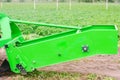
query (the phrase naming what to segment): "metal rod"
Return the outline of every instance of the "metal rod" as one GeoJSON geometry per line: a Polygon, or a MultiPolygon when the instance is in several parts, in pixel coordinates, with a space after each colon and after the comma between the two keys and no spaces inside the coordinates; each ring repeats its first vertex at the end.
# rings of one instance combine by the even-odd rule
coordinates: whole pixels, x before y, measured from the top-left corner
{"type": "Polygon", "coordinates": [[[71,6],[72,4],[71,0],[69,0],[69,10],[71,10],[71,6]]]}
{"type": "Polygon", "coordinates": [[[2,0],[0,2],[0,8],[4,7],[3,6],[3,4],[2,0]]]}
{"type": "Polygon", "coordinates": [[[44,23],[32,22],[26,21],[16,20],[10,19],[10,22],[20,23],[25,24],[31,24],[41,26],[53,27],[62,28],[75,29],[81,29],[81,27],[71,26],[60,25],[50,24],[44,23]]]}
{"type": "Polygon", "coordinates": [[[106,0],[106,10],[108,10],[108,0],[106,0]]]}
{"type": "Polygon", "coordinates": [[[36,1],[34,0],[34,9],[36,9],[36,1]]]}
{"type": "Polygon", "coordinates": [[[56,1],[56,10],[58,10],[59,5],[59,1],[57,0],[56,1]]]}

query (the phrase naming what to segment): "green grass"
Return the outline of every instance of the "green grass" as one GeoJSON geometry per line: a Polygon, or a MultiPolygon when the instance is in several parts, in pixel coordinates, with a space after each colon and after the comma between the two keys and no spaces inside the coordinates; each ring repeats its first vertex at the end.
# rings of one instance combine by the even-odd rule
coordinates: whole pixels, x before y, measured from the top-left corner
{"type": "Polygon", "coordinates": [[[116,80],[113,78],[109,77],[100,75],[92,74],[88,74],[74,73],[63,72],[59,72],[49,71],[50,72],[46,71],[35,71],[31,73],[30,73],[26,76],[18,75],[14,75],[9,79],[16,80],[116,80]]]}
{"type": "Polygon", "coordinates": [[[33,4],[29,3],[30,4],[25,3],[27,4],[20,3],[22,4],[14,3],[9,3],[11,4],[6,3],[2,5],[4,6],[3,7],[0,11],[5,13],[9,15],[12,18],[24,20],[33,21],[44,22],[58,24],[70,25],[79,26],[87,25],[100,24],[114,24],[120,26],[120,10],[120,5],[118,4],[109,4],[109,8],[107,11],[105,8],[105,4],[101,3],[102,4],[96,4],[84,3],[78,4],[80,3],[73,3],[72,6],[72,10],[69,10],[67,3],[61,3],[58,10],[56,10],[56,7],[54,3],[43,3],[37,4],[37,9],[35,10],[33,10],[33,4]]]}
{"type": "MultiPolygon", "coordinates": [[[[109,8],[110,9],[106,10],[105,5],[104,3],[98,3],[94,4],[90,3],[74,3],[72,4],[72,8],[73,9],[69,10],[69,7],[67,3],[61,3],[59,4],[59,8],[60,9],[56,10],[56,4],[54,3],[38,3],[37,6],[36,10],[33,9],[33,4],[31,3],[3,3],[3,8],[0,9],[0,12],[3,12],[10,16],[11,18],[23,20],[32,21],[43,22],[57,24],[65,25],[80,26],[90,25],[97,24],[110,24],[117,25],[119,30],[120,30],[120,5],[118,4],[109,3],[109,8]]],[[[120,32],[119,33],[120,35],[120,32]]]]}

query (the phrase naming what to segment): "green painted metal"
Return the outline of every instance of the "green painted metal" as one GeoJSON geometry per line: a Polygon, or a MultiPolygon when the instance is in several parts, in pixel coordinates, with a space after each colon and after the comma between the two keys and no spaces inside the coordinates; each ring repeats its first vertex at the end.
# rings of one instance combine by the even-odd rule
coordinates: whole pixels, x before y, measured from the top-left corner
{"type": "Polygon", "coordinates": [[[0,40],[0,47],[1,47],[5,46],[6,52],[10,66],[11,70],[16,73],[20,73],[20,69],[15,66],[20,65],[24,68],[24,69],[26,72],[30,72],[37,68],[60,63],[86,57],[95,55],[100,54],[117,54],[118,48],[118,34],[117,27],[113,25],[94,25],[88,26],[81,28],[77,27],[67,26],[58,25],[41,23],[32,22],[9,19],[7,16],[3,15],[5,16],[0,15],[0,22],[2,34],[2,38],[0,40]],[[27,41],[26,42],[23,38],[21,32],[17,26],[16,27],[16,23],[27,24],[32,24],[42,26],[56,27],[72,29],[69,31],[63,32],[61,33],[48,36],[45,37],[27,41]]]}

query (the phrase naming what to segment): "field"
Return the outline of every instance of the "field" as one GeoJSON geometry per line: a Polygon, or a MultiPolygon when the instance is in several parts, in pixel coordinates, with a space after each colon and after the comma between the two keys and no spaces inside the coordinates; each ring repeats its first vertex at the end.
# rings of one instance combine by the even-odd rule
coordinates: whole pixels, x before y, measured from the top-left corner
{"type": "MultiPolygon", "coordinates": [[[[113,24],[118,26],[119,29],[120,25],[120,13],[119,15],[120,9],[120,5],[118,4],[114,4],[110,3],[109,5],[109,9],[107,11],[104,3],[98,3],[94,4],[86,3],[74,3],[72,4],[72,8],[73,9],[69,10],[69,7],[67,3],[63,3],[59,4],[59,7],[57,11],[56,8],[56,4],[54,3],[42,3],[36,4],[36,10],[33,9],[33,4],[31,3],[3,3],[3,7],[0,10],[1,12],[5,13],[9,16],[14,19],[24,20],[31,21],[43,22],[48,23],[59,24],[64,25],[75,26],[82,27],[86,25],[103,24],[113,24]]],[[[28,30],[32,32],[32,28],[28,29],[28,30]]],[[[26,27],[28,27],[27,25],[26,27]]]]}
{"type": "MultiPolygon", "coordinates": [[[[89,3],[74,3],[72,4],[72,8],[70,11],[67,3],[61,3],[59,4],[59,8],[60,9],[56,10],[56,4],[54,3],[39,3],[38,2],[37,7],[34,11],[33,6],[33,4],[31,3],[3,3],[3,7],[1,9],[0,7],[0,12],[6,13],[10,18],[22,20],[33,21],[49,23],[65,25],[74,26],[83,27],[87,25],[100,24],[110,24],[117,25],[119,30],[120,30],[120,5],[118,4],[114,4],[110,3],[109,5],[109,9],[107,11],[104,3],[93,3],[95,4],[89,3]]],[[[108,77],[101,74],[103,73],[99,73],[100,75],[89,73],[91,74],[86,73],[82,73],[74,72],[74,69],[73,72],[75,73],[70,73],[66,69],[65,73],[63,68],[63,72],[56,72],[56,69],[53,69],[53,71],[49,71],[52,69],[50,67],[47,72],[43,70],[47,70],[46,68],[44,69],[40,69],[44,71],[36,71],[32,73],[31,73],[24,77],[20,75],[14,75],[13,73],[11,78],[9,75],[7,79],[11,80],[15,79],[14,80],[18,79],[19,80],[27,80],[31,79],[31,80],[35,79],[46,80],[67,80],[88,80],[115,80],[115,79],[111,77],[115,77],[116,76],[108,77]]],[[[30,26],[29,30],[27,25],[27,29],[22,29],[24,33],[30,33],[34,31],[33,27],[30,26]],[[28,30],[31,32],[27,32],[28,30]]],[[[118,64],[119,66],[119,61],[114,65],[118,64]]],[[[108,57],[108,61],[111,57],[106,56],[108,57]]],[[[6,77],[4,78],[3,76],[3,79],[6,79],[6,77]]],[[[113,62],[115,61],[111,61],[111,63],[113,62]]],[[[94,64],[93,62],[91,65],[94,64]]],[[[119,58],[120,57],[116,58],[119,59],[119,58]]],[[[83,66],[85,64],[84,62],[83,66]]],[[[104,66],[103,64],[102,68],[104,66]]],[[[54,31],[56,30],[55,28],[54,31]]],[[[92,60],[87,60],[90,61],[92,60]]],[[[107,66],[110,64],[106,65],[107,66]]],[[[107,75],[110,76],[112,75],[107,75]]],[[[58,31],[60,31],[59,29],[58,31]]],[[[112,58],[114,58],[113,56],[112,58]]]]}

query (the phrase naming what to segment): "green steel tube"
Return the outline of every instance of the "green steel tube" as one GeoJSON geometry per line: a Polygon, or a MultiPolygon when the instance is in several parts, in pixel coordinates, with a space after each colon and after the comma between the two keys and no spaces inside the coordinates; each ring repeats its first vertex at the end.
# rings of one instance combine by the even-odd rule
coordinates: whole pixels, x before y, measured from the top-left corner
{"type": "Polygon", "coordinates": [[[61,28],[74,29],[81,29],[81,27],[70,26],[60,25],[51,24],[43,23],[34,22],[24,21],[18,20],[10,19],[10,22],[20,23],[25,24],[32,24],[36,25],[41,26],[54,27],[61,28]]]}

